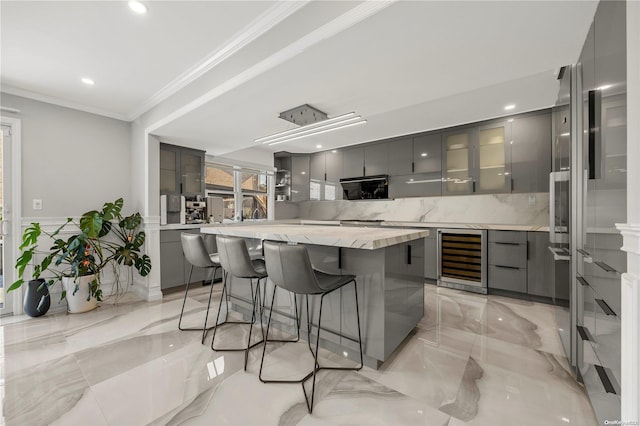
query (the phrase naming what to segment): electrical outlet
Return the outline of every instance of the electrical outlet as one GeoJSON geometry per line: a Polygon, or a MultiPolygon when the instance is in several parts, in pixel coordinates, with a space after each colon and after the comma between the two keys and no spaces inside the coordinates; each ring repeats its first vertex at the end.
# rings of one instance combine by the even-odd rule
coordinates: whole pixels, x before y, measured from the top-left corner
{"type": "Polygon", "coordinates": [[[42,200],[40,199],[33,199],[33,210],[41,210],[43,209],[42,200]]]}
{"type": "Polygon", "coordinates": [[[536,199],[535,195],[529,195],[528,197],[528,201],[529,205],[534,205],[536,203],[536,199]]]}

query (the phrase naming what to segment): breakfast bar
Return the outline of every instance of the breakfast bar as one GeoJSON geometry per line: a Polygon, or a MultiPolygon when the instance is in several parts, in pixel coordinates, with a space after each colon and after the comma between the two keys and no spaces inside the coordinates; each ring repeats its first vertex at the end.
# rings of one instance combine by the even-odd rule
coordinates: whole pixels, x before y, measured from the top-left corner
{"type": "MultiPolygon", "coordinates": [[[[307,247],[314,268],[332,274],[354,274],[357,280],[365,364],[375,368],[385,361],[422,318],[424,313],[424,239],[430,232],[424,229],[382,228],[279,224],[262,224],[204,227],[200,231],[205,234],[218,234],[246,238],[249,247],[259,247],[264,240],[303,244],[307,247]]],[[[350,286],[325,297],[321,330],[321,346],[350,357],[357,352],[357,327],[353,290],[350,286]]],[[[292,294],[276,288],[276,300],[273,307],[276,326],[285,331],[295,333],[295,313],[292,294]]],[[[228,284],[235,309],[246,314],[250,312],[250,283],[231,279],[228,284]]],[[[317,333],[317,301],[311,299],[312,335],[317,333]]],[[[306,318],[301,315],[301,336],[306,339],[306,318]]],[[[271,296],[274,285],[267,279],[266,293],[271,296]]],[[[298,312],[302,313],[301,305],[305,302],[298,299],[298,312]]]]}

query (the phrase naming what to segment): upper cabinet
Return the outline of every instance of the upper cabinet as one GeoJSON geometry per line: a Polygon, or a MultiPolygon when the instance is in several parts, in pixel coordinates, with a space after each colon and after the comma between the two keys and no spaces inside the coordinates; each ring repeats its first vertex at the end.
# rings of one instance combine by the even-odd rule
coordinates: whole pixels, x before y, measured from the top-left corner
{"type": "Polygon", "coordinates": [[[375,143],[373,144],[369,144],[364,147],[364,165],[365,171],[364,176],[384,175],[388,174],[388,161],[389,143],[375,143]]]}
{"type": "Polygon", "coordinates": [[[342,198],[342,193],[339,181],[341,179],[343,171],[343,155],[342,151],[336,150],[316,153],[310,156],[310,200],[334,200],[342,198]]]}
{"type": "Polygon", "coordinates": [[[391,176],[407,175],[412,173],[413,151],[413,141],[411,137],[389,141],[387,144],[388,146],[388,174],[391,176]]]}
{"type": "Polygon", "coordinates": [[[551,122],[551,112],[547,112],[540,114],[527,115],[514,118],[512,125],[511,164],[512,193],[549,192],[549,174],[551,170],[551,149],[552,145],[551,122]]]}
{"type": "Polygon", "coordinates": [[[442,168],[441,141],[441,133],[429,133],[429,134],[418,136],[413,138],[413,168],[412,172],[417,173],[429,173],[440,172],[442,168]]]}
{"type": "Polygon", "coordinates": [[[511,124],[509,121],[503,121],[481,126],[477,129],[477,140],[474,148],[477,153],[474,158],[475,178],[474,192],[481,193],[499,193],[510,192],[511,189],[510,166],[509,156],[510,158],[511,124]]]}
{"type": "Polygon", "coordinates": [[[172,194],[183,195],[188,197],[205,196],[205,183],[204,179],[205,157],[205,152],[177,146],[165,144],[160,144],[160,194],[172,194]]]}
{"type": "Polygon", "coordinates": [[[361,147],[349,148],[343,150],[343,167],[342,178],[360,177],[365,175],[364,164],[364,147],[360,146],[361,147]]]}
{"type": "MultiPolygon", "coordinates": [[[[310,188],[311,160],[316,164],[316,168],[323,163],[323,157],[318,156],[312,159],[311,156],[303,154],[293,154],[282,151],[274,154],[274,165],[277,170],[276,176],[279,180],[276,183],[276,195],[282,195],[280,201],[294,201],[292,202],[307,201],[310,199],[310,188]]],[[[320,173],[319,171],[313,173],[320,173]]]]}
{"type": "Polygon", "coordinates": [[[442,175],[442,194],[447,195],[470,194],[474,191],[472,164],[473,159],[472,154],[472,146],[475,133],[473,128],[464,128],[443,133],[442,138],[442,152],[443,158],[442,162],[443,166],[442,175]]]}

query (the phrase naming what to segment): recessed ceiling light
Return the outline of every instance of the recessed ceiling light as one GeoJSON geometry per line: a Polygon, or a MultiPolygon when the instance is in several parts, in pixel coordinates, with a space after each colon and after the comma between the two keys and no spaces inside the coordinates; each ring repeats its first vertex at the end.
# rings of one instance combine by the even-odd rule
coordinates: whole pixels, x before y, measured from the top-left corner
{"type": "Polygon", "coordinates": [[[333,150],[330,152],[334,153],[337,153],[337,150],[333,150]]]}
{"type": "Polygon", "coordinates": [[[598,86],[596,90],[605,90],[610,88],[613,86],[610,84],[606,84],[608,85],[603,85],[599,87],[598,86]]]}
{"type": "Polygon", "coordinates": [[[508,122],[512,122],[515,120],[513,119],[508,119],[508,122]]]}
{"type": "Polygon", "coordinates": [[[511,105],[507,105],[503,108],[506,110],[512,110],[517,106],[514,104],[509,104],[511,105]]]}
{"type": "Polygon", "coordinates": [[[428,154],[426,152],[422,152],[424,153],[421,153],[421,157],[427,157],[428,154]]]}
{"type": "Polygon", "coordinates": [[[129,8],[136,13],[140,14],[144,14],[147,12],[147,8],[142,2],[136,1],[129,1],[128,4],[129,8]]]}
{"type": "Polygon", "coordinates": [[[322,148],[322,145],[318,144],[317,146],[316,144],[316,148],[322,148]]]}
{"type": "Polygon", "coordinates": [[[95,81],[89,78],[84,77],[80,80],[83,81],[81,82],[87,85],[94,85],[95,83],[95,81]]]}

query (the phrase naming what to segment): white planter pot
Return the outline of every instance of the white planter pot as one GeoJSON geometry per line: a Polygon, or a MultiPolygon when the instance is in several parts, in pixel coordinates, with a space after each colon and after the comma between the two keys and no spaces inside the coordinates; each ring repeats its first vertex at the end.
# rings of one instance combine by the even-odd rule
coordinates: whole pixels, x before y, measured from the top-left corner
{"type": "Polygon", "coordinates": [[[71,313],[81,313],[91,311],[97,307],[97,298],[90,296],[89,284],[96,279],[95,273],[91,275],[83,276],[77,278],[69,277],[62,277],[62,283],[63,287],[66,292],[66,297],[68,305],[68,311],[71,313]],[[73,295],[77,283],[79,289],[73,295]]]}

